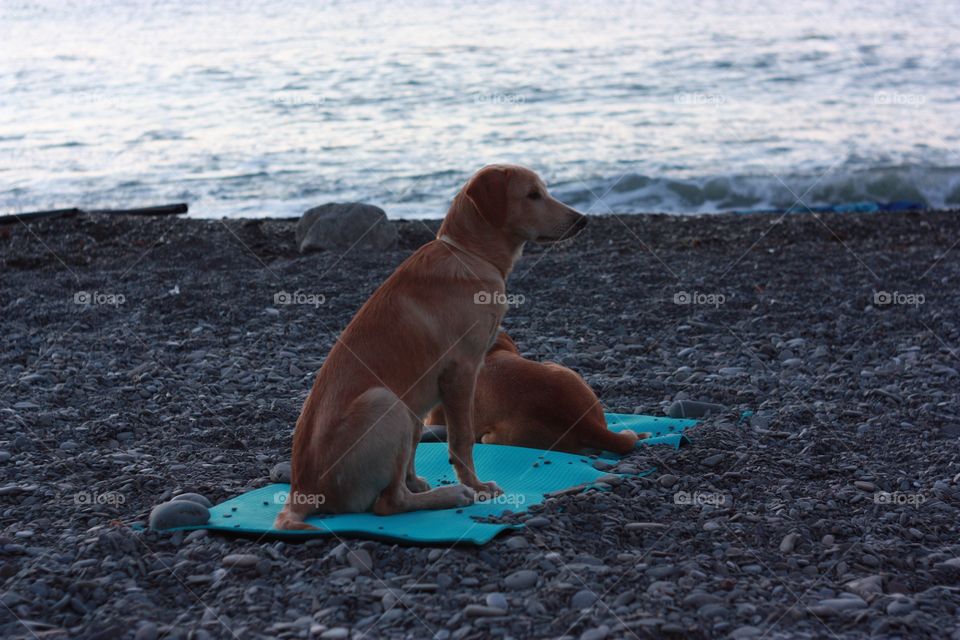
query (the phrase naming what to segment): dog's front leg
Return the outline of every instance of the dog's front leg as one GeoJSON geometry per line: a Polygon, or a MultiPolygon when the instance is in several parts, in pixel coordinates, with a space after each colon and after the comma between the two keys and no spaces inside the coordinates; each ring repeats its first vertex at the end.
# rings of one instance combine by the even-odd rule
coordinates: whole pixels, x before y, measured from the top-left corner
{"type": "Polygon", "coordinates": [[[479,494],[491,497],[501,494],[502,490],[493,482],[484,482],[479,479],[476,473],[473,460],[473,448],[475,437],[473,425],[474,411],[474,396],[478,366],[460,362],[452,364],[440,375],[439,386],[440,394],[446,416],[450,463],[455,469],[459,482],[473,489],[479,494]]]}

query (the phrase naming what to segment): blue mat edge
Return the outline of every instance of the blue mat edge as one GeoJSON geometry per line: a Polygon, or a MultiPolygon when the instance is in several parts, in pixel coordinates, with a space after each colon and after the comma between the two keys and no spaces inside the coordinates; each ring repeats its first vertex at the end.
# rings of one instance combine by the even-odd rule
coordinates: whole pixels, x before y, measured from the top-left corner
{"type": "MultiPolygon", "coordinates": [[[[207,524],[163,529],[167,532],[205,530],[229,534],[274,539],[308,539],[347,536],[354,536],[393,543],[422,544],[442,543],[451,544],[471,543],[477,546],[483,546],[504,531],[522,529],[525,525],[521,523],[507,524],[485,522],[475,518],[469,532],[476,530],[476,535],[464,536],[452,542],[448,536],[434,539],[413,538],[407,539],[393,535],[379,535],[367,529],[357,529],[298,531],[263,530],[238,527],[211,526],[207,524]]],[[[609,428],[615,432],[642,424],[646,427],[660,423],[670,424],[672,433],[654,436],[638,441],[637,446],[667,445],[675,449],[691,441],[683,432],[699,422],[693,419],[677,419],[666,417],[631,414],[605,413],[609,428]]],[[[633,474],[617,474],[626,476],[643,477],[655,472],[655,467],[633,474]]],[[[245,492],[214,506],[211,510],[226,507],[234,499],[251,492],[245,492]]],[[[257,491],[272,487],[289,486],[282,483],[274,483],[252,490],[257,491]]],[[[619,455],[597,456],[606,460],[618,460],[619,455]]],[[[583,492],[595,487],[596,483],[581,485],[583,492]]]]}

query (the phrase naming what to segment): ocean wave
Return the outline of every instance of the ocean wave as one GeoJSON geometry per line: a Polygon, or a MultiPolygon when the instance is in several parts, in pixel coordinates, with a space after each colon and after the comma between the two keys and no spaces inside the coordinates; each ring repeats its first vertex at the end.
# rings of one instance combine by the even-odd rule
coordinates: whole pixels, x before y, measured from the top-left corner
{"type": "Polygon", "coordinates": [[[884,166],[848,171],[828,171],[824,173],[745,175],[723,175],[678,179],[629,174],[617,177],[565,182],[553,188],[555,195],[562,200],[589,213],[665,212],[670,213],[711,213],[728,211],[787,210],[803,211],[808,208],[829,207],[867,202],[885,205],[892,203],[912,203],[923,208],[948,208],[960,205],[960,167],[884,166]]]}

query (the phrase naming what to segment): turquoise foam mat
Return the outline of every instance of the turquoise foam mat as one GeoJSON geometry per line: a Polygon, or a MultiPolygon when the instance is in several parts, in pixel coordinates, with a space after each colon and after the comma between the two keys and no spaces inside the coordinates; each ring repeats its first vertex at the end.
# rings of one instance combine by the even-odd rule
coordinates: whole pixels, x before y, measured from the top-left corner
{"type": "MultiPolygon", "coordinates": [[[[369,513],[310,516],[306,521],[319,528],[314,531],[277,531],[271,527],[289,492],[289,484],[272,484],[243,494],[212,507],[207,525],[178,528],[184,530],[203,529],[228,533],[299,539],[321,536],[358,537],[422,544],[449,544],[464,543],[484,545],[505,529],[523,526],[479,521],[479,519],[526,511],[530,506],[543,502],[547,494],[580,486],[589,487],[607,473],[593,468],[594,459],[580,455],[511,446],[477,444],[474,448],[474,461],[480,479],[497,481],[505,493],[493,500],[458,509],[428,510],[385,516],[369,513]]],[[[651,438],[640,442],[645,446],[659,444],[677,448],[685,441],[682,432],[697,421],[622,414],[605,414],[611,430],[631,429],[651,433],[651,438]]],[[[420,443],[416,453],[416,470],[434,486],[456,482],[456,476],[448,462],[447,443],[420,443]]]]}

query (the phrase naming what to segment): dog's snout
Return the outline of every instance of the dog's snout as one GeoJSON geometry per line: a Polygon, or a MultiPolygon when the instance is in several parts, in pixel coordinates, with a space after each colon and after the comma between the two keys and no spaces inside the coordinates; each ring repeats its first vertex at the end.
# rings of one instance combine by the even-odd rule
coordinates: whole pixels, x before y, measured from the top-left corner
{"type": "Polygon", "coordinates": [[[587,226],[587,220],[588,222],[587,216],[583,215],[579,215],[579,218],[577,218],[573,225],[574,231],[579,232],[587,226]]]}

